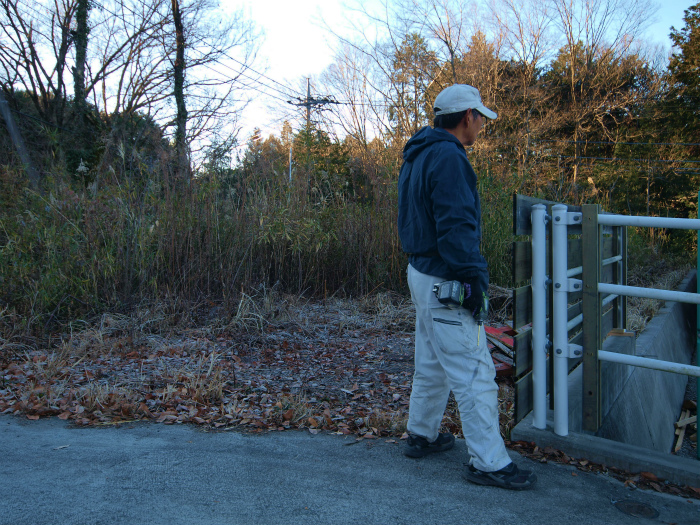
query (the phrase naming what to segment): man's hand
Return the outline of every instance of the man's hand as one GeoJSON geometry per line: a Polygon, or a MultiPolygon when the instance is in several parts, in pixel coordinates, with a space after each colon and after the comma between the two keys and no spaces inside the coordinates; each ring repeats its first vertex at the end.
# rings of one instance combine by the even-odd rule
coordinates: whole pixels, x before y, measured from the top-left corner
{"type": "Polygon", "coordinates": [[[462,306],[469,311],[477,322],[482,322],[486,319],[488,311],[488,296],[487,289],[484,289],[484,284],[481,278],[475,277],[463,282],[464,290],[464,298],[462,302],[462,306]]]}
{"type": "Polygon", "coordinates": [[[433,290],[439,302],[450,308],[461,306],[470,312],[477,323],[481,324],[487,319],[488,313],[488,297],[487,293],[488,283],[488,274],[469,278],[465,281],[454,280],[441,282],[434,285],[433,290]]]}

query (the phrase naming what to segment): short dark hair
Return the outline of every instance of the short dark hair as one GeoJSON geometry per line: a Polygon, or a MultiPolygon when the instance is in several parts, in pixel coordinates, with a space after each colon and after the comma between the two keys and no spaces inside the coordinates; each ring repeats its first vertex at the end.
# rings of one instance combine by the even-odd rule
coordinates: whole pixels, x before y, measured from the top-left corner
{"type": "Polygon", "coordinates": [[[459,123],[463,118],[469,109],[462,111],[458,112],[439,115],[434,117],[433,125],[435,128],[450,129],[454,129],[459,123]]]}

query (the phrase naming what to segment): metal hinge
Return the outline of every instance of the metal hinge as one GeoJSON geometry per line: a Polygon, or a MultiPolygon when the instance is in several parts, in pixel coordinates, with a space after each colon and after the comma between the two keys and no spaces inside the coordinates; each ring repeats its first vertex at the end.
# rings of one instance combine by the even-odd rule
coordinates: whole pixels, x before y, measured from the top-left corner
{"type": "Polygon", "coordinates": [[[561,224],[562,220],[566,225],[582,224],[582,212],[565,212],[567,213],[555,214],[554,217],[554,222],[561,224]]]}
{"type": "Polygon", "coordinates": [[[555,357],[580,358],[583,354],[583,346],[574,344],[570,344],[564,349],[555,349],[555,357]]]}
{"type": "Polygon", "coordinates": [[[555,283],[554,287],[555,287],[556,291],[576,292],[582,290],[582,280],[576,279],[567,279],[564,284],[560,283],[555,283]]]}

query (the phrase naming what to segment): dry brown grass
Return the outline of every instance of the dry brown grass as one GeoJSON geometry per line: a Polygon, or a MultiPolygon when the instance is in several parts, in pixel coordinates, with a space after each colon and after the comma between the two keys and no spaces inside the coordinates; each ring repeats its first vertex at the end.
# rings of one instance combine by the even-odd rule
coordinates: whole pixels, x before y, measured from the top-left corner
{"type": "Polygon", "coordinates": [[[272,415],[273,421],[279,426],[285,426],[296,425],[301,422],[306,421],[314,414],[314,410],[305,395],[282,395],[274,405],[272,415]]]}
{"type": "MultiPolygon", "coordinates": [[[[278,289],[261,287],[242,295],[231,310],[212,303],[187,306],[168,301],[161,304],[137,306],[131,314],[105,313],[90,321],[70,323],[58,341],[32,342],[10,331],[0,343],[0,363],[4,368],[2,410],[19,414],[58,415],[84,424],[103,423],[120,419],[146,417],[165,422],[192,422],[211,425],[268,425],[281,428],[330,428],[362,434],[400,435],[405,431],[413,352],[414,308],[408,296],[383,291],[355,299],[332,298],[313,302],[303,297],[283,294],[278,289]],[[349,414],[341,413],[345,402],[354,408],[349,414]]],[[[687,273],[689,265],[673,267],[663,262],[631,276],[630,285],[674,289],[687,273]]],[[[632,298],[629,302],[629,327],[639,332],[660,308],[662,302],[632,298]]],[[[513,394],[509,379],[499,379],[499,407],[501,430],[507,439],[512,426],[513,394]]],[[[492,287],[491,291],[499,308],[492,312],[491,324],[498,324],[507,318],[511,302],[511,290],[492,287]]],[[[443,425],[457,435],[461,431],[457,407],[449,404],[443,425]]],[[[8,324],[11,316],[2,310],[0,323],[8,324]]]]}
{"type": "MultiPolygon", "coordinates": [[[[677,264],[670,266],[664,260],[645,268],[637,268],[628,278],[628,285],[633,286],[666,290],[675,290],[693,267],[689,264],[677,264]]],[[[628,329],[634,331],[639,335],[658,312],[664,306],[665,302],[661,300],[633,297],[628,297],[627,302],[627,312],[628,329]]]]}
{"type": "Polygon", "coordinates": [[[5,307],[0,310],[0,354],[12,355],[16,353],[22,353],[32,349],[29,345],[23,342],[21,336],[22,331],[21,328],[20,318],[16,315],[12,313],[5,307]]]}

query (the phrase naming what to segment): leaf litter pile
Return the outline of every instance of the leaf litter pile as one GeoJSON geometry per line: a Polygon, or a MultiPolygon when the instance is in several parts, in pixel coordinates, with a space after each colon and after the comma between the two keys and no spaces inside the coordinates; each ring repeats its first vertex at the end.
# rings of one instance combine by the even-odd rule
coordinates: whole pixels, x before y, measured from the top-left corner
{"type": "MultiPolygon", "coordinates": [[[[167,307],[139,310],[131,315],[105,314],[90,324],[70,326],[70,332],[41,343],[14,335],[0,339],[0,412],[35,418],[53,416],[81,425],[105,425],[137,420],[150,420],[165,424],[192,423],[218,429],[243,428],[255,432],[294,429],[325,430],[367,437],[401,436],[405,430],[412,373],[413,341],[410,306],[397,296],[381,295],[370,301],[329,300],[322,303],[289,302],[270,291],[255,299],[244,294],[234,313],[225,313],[221,307],[195,308],[191,313],[169,313],[167,307]]],[[[3,330],[12,325],[11,315],[4,313],[0,320],[3,330]]],[[[447,419],[457,433],[458,416],[447,419]]]]}
{"type": "MultiPolygon", "coordinates": [[[[255,298],[244,294],[232,313],[212,304],[186,309],[166,305],[137,309],[132,315],[104,314],[90,323],[71,324],[65,332],[40,341],[13,332],[16,320],[6,311],[0,311],[0,413],[35,419],[54,416],[80,426],[112,425],[142,420],[165,424],[197,424],[208,430],[262,432],[306,429],[312,433],[326,431],[369,439],[385,438],[389,443],[405,437],[413,367],[413,306],[404,297],[383,293],[361,300],[335,300],[307,302],[265,290],[255,298]]],[[[647,488],[700,499],[700,491],[659,481],[650,474],[634,475],[583,460],[575,460],[556,450],[508,440],[513,423],[513,383],[509,377],[498,377],[500,424],[507,446],[534,460],[571,464],[580,470],[609,473],[634,488],[647,488]]],[[[459,412],[451,395],[441,429],[461,437],[459,412]]]]}

